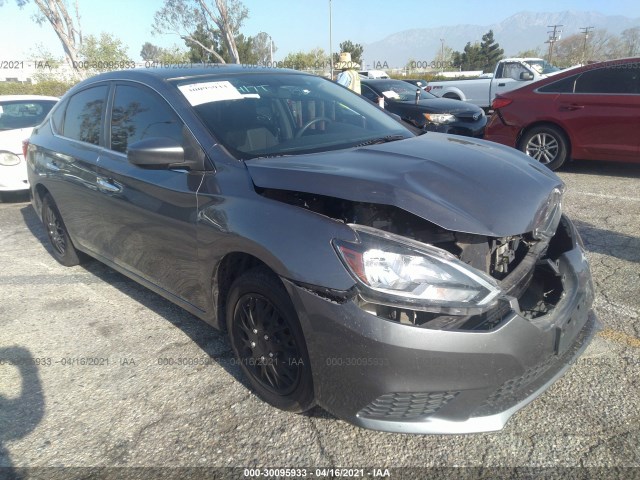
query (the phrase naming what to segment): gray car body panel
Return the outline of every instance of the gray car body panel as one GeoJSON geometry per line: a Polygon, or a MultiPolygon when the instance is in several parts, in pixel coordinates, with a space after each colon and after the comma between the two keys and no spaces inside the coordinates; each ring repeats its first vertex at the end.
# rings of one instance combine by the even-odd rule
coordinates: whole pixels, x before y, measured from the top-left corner
{"type": "Polygon", "coordinates": [[[563,182],[552,172],[512,149],[506,150],[488,142],[435,133],[428,133],[415,138],[366,147],[287,158],[265,158],[253,159],[246,162],[253,181],[257,187],[307,192],[355,201],[396,206],[449,230],[498,237],[520,234],[533,230],[538,211],[544,207],[551,191],[563,182]]]}

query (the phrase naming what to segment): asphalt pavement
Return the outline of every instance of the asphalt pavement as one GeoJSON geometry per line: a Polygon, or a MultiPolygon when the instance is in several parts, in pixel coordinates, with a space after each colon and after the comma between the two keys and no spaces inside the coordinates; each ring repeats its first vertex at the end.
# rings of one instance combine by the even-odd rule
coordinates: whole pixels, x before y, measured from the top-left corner
{"type": "Polygon", "coordinates": [[[265,404],[250,392],[231,354],[226,337],[183,310],[96,261],[72,269],[61,266],[50,255],[45,233],[27,198],[15,196],[0,204],[0,468],[0,477],[49,478],[143,477],[172,470],[178,477],[215,475],[248,478],[281,473],[280,478],[296,477],[296,471],[244,470],[274,468],[306,469],[307,478],[384,475],[387,468],[391,478],[427,478],[436,473],[494,478],[505,472],[535,472],[547,476],[571,474],[597,478],[640,478],[640,175],[640,165],[576,162],[559,173],[568,186],[565,208],[584,238],[597,291],[594,310],[604,326],[580,359],[546,393],[515,415],[500,433],[440,436],[391,434],[365,430],[346,423],[317,408],[305,415],[286,414],[265,404]],[[349,472],[329,470],[336,467],[363,469],[349,472]],[[223,471],[219,467],[242,467],[223,471]]]}

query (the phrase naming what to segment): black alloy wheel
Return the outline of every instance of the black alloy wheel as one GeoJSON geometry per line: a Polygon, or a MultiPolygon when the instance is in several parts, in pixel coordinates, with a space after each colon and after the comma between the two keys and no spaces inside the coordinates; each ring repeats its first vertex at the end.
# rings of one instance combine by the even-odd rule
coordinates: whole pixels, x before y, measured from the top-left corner
{"type": "Polygon", "coordinates": [[[241,368],[247,376],[256,393],[267,402],[283,410],[298,412],[306,411],[314,405],[313,385],[309,360],[303,336],[295,310],[287,293],[279,279],[266,268],[258,268],[241,275],[231,286],[227,308],[227,326],[232,347],[241,368]]]}
{"type": "Polygon", "coordinates": [[[76,250],[71,241],[61,216],[50,194],[44,196],[42,207],[42,220],[47,233],[48,238],[52,248],[54,258],[60,263],[65,266],[74,266],[81,263],[81,254],[76,250]]]}

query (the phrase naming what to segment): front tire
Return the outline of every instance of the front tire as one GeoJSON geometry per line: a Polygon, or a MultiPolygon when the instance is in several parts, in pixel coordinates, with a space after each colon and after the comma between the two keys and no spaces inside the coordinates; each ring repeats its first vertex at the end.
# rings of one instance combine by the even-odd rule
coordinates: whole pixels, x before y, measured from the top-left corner
{"type": "Polygon", "coordinates": [[[43,199],[42,208],[42,218],[53,253],[54,258],[60,263],[65,266],[75,266],[81,263],[82,258],[82,254],[76,250],[69,236],[68,232],[57,207],[53,199],[50,194],[46,194],[43,199]]]}
{"type": "Polygon", "coordinates": [[[550,126],[540,126],[527,131],[520,142],[520,150],[534,159],[545,165],[552,170],[557,170],[565,163],[568,153],[568,143],[564,134],[557,128],[550,126]]]}
{"type": "Polygon", "coordinates": [[[227,328],[232,348],[241,368],[255,391],[263,400],[282,410],[299,413],[309,410],[315,403],[310,363],[303,334],[293,304],[279,278],[266,268],[260,267],[246,272],[234,281],[230,289],[227,303],[226,316],[227,328]]]}

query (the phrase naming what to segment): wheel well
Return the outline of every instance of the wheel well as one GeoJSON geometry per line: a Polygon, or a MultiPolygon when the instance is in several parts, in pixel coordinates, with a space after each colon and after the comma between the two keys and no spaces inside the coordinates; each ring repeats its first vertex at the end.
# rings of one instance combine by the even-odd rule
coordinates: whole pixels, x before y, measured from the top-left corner
{"type": "Polygon", "coordinates": [[[224,328],[226,324],[226,305],[230,287],[237,278],[246,272],[259,266],[271,269],[263,262],[252,255],[240,252],[235,252],[226,255],[219,263],[214,277],[213,288],[213,297],[217,312],[217,323],[220,328],[224,328]]]}
{"type": "Polygon", "coordinates": [[[37,184],[34,189],[34,193],[36,197],[36,203],[39,209],[40,208],[41,208],[45,195],[49,193],[49,192],[46,187],[45,187],[41,184],[37,184]]]}
{"type": "Polygon", "coordinates": [[[457,94],[448,92],[443,95],[442,98],[446,98],[450,99],[461,100],[461,97],[458,95],[457,94]]]}
{"type": "Polygon", "coordinates": [[[546,121],[537,122],[527,126],[526,128],[523,128],[518,136],[516,145],[521,149],[521,141],[525,134],[534,128],[543,126],[552,127],[557,130],[563,135],[566,142],[567,150],[567,159],[570,159],[571,155],[571,142],[569,137],[564,129],[559,125],[555,123],[546,121]]]}

